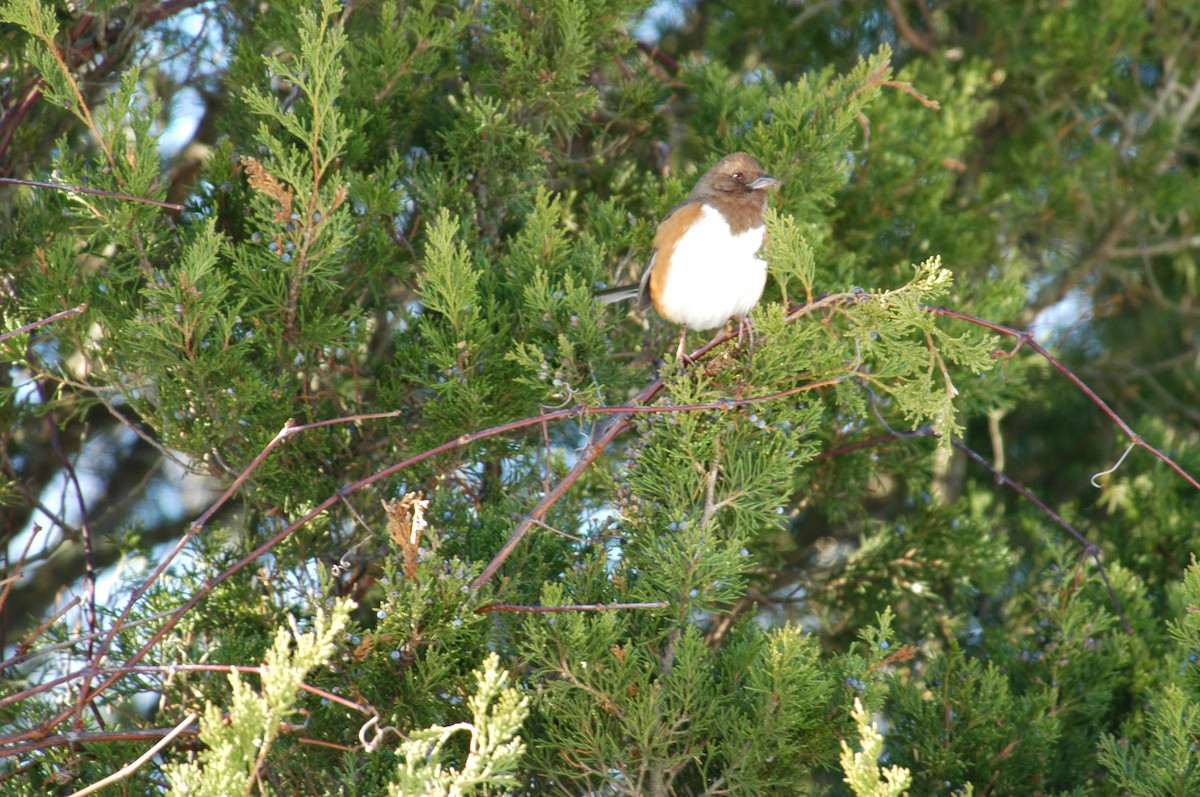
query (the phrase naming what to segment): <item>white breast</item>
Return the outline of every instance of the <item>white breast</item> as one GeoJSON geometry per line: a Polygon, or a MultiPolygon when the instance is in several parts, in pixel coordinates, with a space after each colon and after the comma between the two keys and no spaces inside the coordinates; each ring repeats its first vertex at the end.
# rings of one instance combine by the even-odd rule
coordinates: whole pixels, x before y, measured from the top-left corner
{"type": "Polygon", "coordinates": [[[689,228],[676,245],[658,303],[659,312],[672,322],[686,324],[691,329],[704,330],[721,326],[731,318],[747,314],[760,299],[766,281],[767,263],[756,256],[763,243],[766,228],[761,225],[734,236],[723,216],[712,207],[704,205],[700,219],[689,228]]]}

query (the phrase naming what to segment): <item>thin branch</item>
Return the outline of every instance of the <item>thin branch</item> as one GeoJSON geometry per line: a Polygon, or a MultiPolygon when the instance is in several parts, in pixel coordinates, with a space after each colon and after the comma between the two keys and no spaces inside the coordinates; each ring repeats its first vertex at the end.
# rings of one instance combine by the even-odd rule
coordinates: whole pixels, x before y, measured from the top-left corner
{"type": "Polygon", "coordinates": [[[1007,486],[1040,509],[1043,513],[1077,540],[1084,547],[1084,552],[1092,557],[1097,566],[1098,572],[1106,587],[1114,607],[1127,634],[1132,634],[1132,629],[1100,558],[1100,549],[1056,512],[1022,485],[996,469],[982,456],[958,440],[952,440],[951,444],[981,466],[990,472],[998,483],[1007,486]]]}
{"type": "Polygon", "coordinates": [[[940,316],[962,320],[1017,339],[1017,345],[1009,352],[998,351],[993,353],[994,357],[1012,358],[1022,346],[1027,346],[1038,354],[1063,375],[1082,392],[1123,431],[1134,445],[1144,449],[1171,468],[1193,487],[1200,491],[1200,482],[1164,453],[1144,440],[1083,381],[1035,340],[1030,332],[1018,330],[968,314],[942,307],[926,306],[924,310],[940,316]]]}
{"type": "MultiPolygon", "coordinates": [[[[28,560],[29,552],[42,529],[37,523],[33,523],[31,530],[26,539],[25,546],[16,559],[10,572],[15,574],[11,577],[5,578],[0,584],[0,610],[5,606],[14,584],[23,577],[22,569],[28,560]]],[[[45,622],[39,628],[44,630],[45,622]]]]}
{"type": "Polygon", "coordinates": [[[0,177],[0,183],[16,184],[34,187],[65,191],[74,194],[87,194],[98,195],[128,201],[148,204],[180,212],[184,210],[183,205],[127,194],[74,185],[67,185],[22,179],[0,177]]]}
{"type": "MultiPolygon", "coordinates": [[[[76,315],[84,311],[88,306],[86,302],[76,306],[23,326],[14,330],[0,334],[0,342],[9,338],[71,316],[76,315]]],[[[0,178],[0,182],[5,181],[5,178],[0,178]]]]}
{"type": "Polygon", "coordinates": [[[130,775],[156,755],[193,723],[199,716],[193,711],[187,715],[180,723],[149,749],[135,760],[119,770],[92,784],[72,793],[69,797],[83,797],[120,780],[130,775]]]}
{"type": "Polygon", "coordinates": [[[933,56],[936,51],[935,45],[926,37],[921,34],[913,27],[898,0],[885,0],[888,11],[892,17],[897,31],[904,40],[910,44],[913,48],[926,55],[933,56]]]}
{"type": "MultiPolygon", "coordinates": [[[[221,573],[212,578],[175,611],[126,664],[131,667],[141,661],[183,617],[218,586],[262,556],[300,528],[354,492],[440,454],[492,437],[553,421],[592,415],[615,415],[584,450],[574,466],[516,528],[504,546],[471,585],[475,593],[490,580],[533,526],[539,526],[550,507],[559,501],[615,437],[628,428],[636,414],[725,410],[837,384],[846,377],[840,376],[766,395],[699,404],[670,406],[645,406],[665,387],[661,378],[650,384],[625,407],[572,407],[507,423],[486,430],[464,434],[343,487],[221,573]]],[[[149,578],[135,592],[95,657],[106,655],[132,609],[165,569],[281,443],[295,434],[327,426],[400,416],[402,410],[334,418],[301,426],[289,421],[232,483],[229,489],[199,518],[149,578]]],[[[1138,446],[1147,449],[1200,490],[1200,484],[1171,459],[1141,439],[1089,387],[1033,340],[1030,334],[946,308],[926,307],[927,312],[965,321],[1018,339],[1013,351],[994,354],[1010,357],[1024,344],[1042,356],[1099,406],[1138,446]]],[[[0,745],[26,742],[25,750],[40,748],[48,730],[71,714],[70,708],[35,728],[0,737],[0,745]]],[[[809,304],[790,308],[787,322],[818,310],[859,302],[867,298],[861,292],[829,295],[809,304]]],[[[94,677],[99,671],[89,666],[0,700],[0,706],[78,679],[94,677]]],[[[1085,545],[1085,550],[1098,560],[1098,550],[1041,502],[1025,491],[1021,492],[1085,545]]],[[[816,455],[817,461],[897,438],[892,435],[816,455]]],[[[733,336],[726,331],[691,354],[695,360],[733,336]]],[[[122,676],[111,672],[104,681],[80,696],[88,701],[122,676]]],[[[1001,481],[1016,490],[1018,486],[1005,477],[1001,481]]],[[[579,612],[578,606],[563,609],[579,612]]],[[[12,751],[0,750],[0,757],[12,751]]]]}
{"type": "MultiPolygon", "coordinates": [[[[182,672],[206,672],[250,674],[261,676],[264,668],[260,666],[233,665],[176,664],[169,665],[144,665],[128,667],[102,667],[94,670],[99,673],[144,674],[160,674],[169,675],[182,672]]],[[[324,689],[301,682],[299,688],[314,695],[342,705],[366,715],[372,715],[376,710],[371,706],[355,702],[324,689]]]]}
{"type": "MultiPolygon", "coordinates": [[[[202,3],[207,0],[168,0],[140,15],[136,13],[126,21],[126,26],[108,26],[98,35],[90,34],[90,23],[97,18],[93,15],[85,15],[72,30],[68,42],[61,48],[65,56],[59,54],[59,48],[52,42],[56,58],[66,65],[68,77],[74,82],[73,73],[88,64],[99,52],[110,56],[107,68],[98,67],[90,70],[89,77],[94,78],[106,73],[122,61],[129,46],[119,47],[122,38],[131,43],[133,31],[139,31],[202,3]]],[[[21,124],[43,96],[41,88],[43,83],[39,76],[27,80],[20,91],[22,100],[0,116],[0,158],[2,158],[21,124]]]]}
{"type": "MultiPolygon", "coordinates": [[[[614,439],[632,423],[634,415],[641,413],[653,413],[710,410],[726,410],[742,405],[772,400],[801,392],[834,385],[842,380],[838,377],[807,384],[768,395],[701,404],[664,406],[643,406],[639,404],[612,408],[577,408],[565,411],[573,415],[615,413],[617,417],[604,428],[597,439],[586,447],[572,468],[521,522],[482,573],[471,583],[471,590],[477,591],[488,582],[529,531],[587,470],[614,439]]],[[[660,377],[635,397],[634,402],[648,401],[662,389],[663,383],[660,377]]],[[[694,360],[723,339],[719,338],[690,355],[694,360]]],[[[541,418],[550,418],[553,414],[541,418]]]]}
{"type": "MultiPolygon", "coordinates": [[[[570,534],[547,524],[541,521],[535,521],[535,525],[553,533],[581,544],[586,543],[586,540],[578,536],[570,534]]],[[[545,489],[548,491],[550,489],[548,485],[545,489]]]]}
{"type": "Polygon", "coordinates": [[[521,605],[495,603],[477,608],[474,613],[483,614],[494,612],[510,612],[536,614],[544,614],[578,612],[594,612],[618,610],[668,609],[670,605],[667,601],[655,602],[596,604],[549,606],[521,605]]]}
{"type": "MultiPolygon", "coordinates": [[[[1100,549],[1060,515],[1025,487],[1000,471],[961,440],[951,439],[951,445],[991,473],[996,482],[1010,488],[1035,506],[1076,540],[1083,548],[1085,554],[1091,556],[1097,565],[1098,572],[1109,593],[1110,599],[1127,634],[1133,632],[1100,558],[1100,549]]],[[[820,454],[813,460],[828,459],[865,448],[885,444],[895,440],[918,437],[937,438],[938,434],[932,427],[926,426],[913,431],[903,433],[892,431],[884,435],[820,454]]]]}
{"type": "Polygon", "coordinates": [[[1176,253],[1183,250],[1200,248],[1200,235],[1192,235],[1159,241],[1155,243],[1128,247],[1110,246],[1106,253],[1111,257],[1115,258],[1122,257],[1137,258],[1176,253]]]}
{"type": "Polygon", "coordinates": [[[636,40],[636,48],[648,56],[651,60],[656,61],[665,66],[673,72],[678,73],[681,68],[680,63],[663,52],[655,45],[640,40],[636,40]]]}
{"type": "MultiPolygon", "coordinates": [[[[76,597],[70,603],[56,611],[55,615],[42,623],[35,632],[31,632],[17,647],[15,654],[0,662],[0,671],[11,669],[43,656],[63,650],[67,650],[79,644],[102,636],[105,632],[95,631],[69,638],[63,641],[30,651],[32,640],[53,623],[59,617],[78,603],[80,599],[76,597]]],[[[124,623],[123,629],[128,630],[137,626],[164,619],[172,613],[165,611],[124,623]]]]}
{"type": "MultiPolygon", "coordinates": [[[[65,746],[79,747],[104,742],[137,742],[162,738],[172,730],[157,728],[151,729],[127,729],[108,731],[79,731],[66,734],[44,735],[38,734],[23,742],[20,748],[0,747],[0,759],[19,754],[29,753],[37,750],[65,746]]],[[[199,730],[195,729],[181,732],[189,736],[198,736],[199,730]]]]}

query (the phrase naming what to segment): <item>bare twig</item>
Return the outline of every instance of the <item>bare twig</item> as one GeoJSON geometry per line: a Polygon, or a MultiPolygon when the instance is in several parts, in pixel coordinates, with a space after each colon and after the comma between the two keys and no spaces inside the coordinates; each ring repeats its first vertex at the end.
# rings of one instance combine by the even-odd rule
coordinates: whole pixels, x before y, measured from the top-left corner
{"type": "Polygon", "coordinates": [[[1018,330],[968,314],[942,307],[928,306],[925,310],[940,316],[959,319],[1017,339],[1017,345],[1009,352],[996,351],[992,356],[1010,358],[1023,346],[1027,346],[1038,354],[1063,375],[1082,392],[1125,433],[1133,444],[1146,450],[1177,473],[1196,489],[1200,491],[1200,482],[1164,453],[1144,440],[1084,382],[1035,340],[1030,332],[1018,330]]]}
{"type": "Polygon", "coordinates": [[[669,608],[669,602],[657,602],[594,604],[547,606],[517,605],[496,603],[480,607],[474,611],[480,614],[495,612],[511,612],[535,614],[544,614],[578,612],[593,612],[619,610],[663,609],[669,608]]]}
{"type": "Polygon", "coordinates": [[[1200,249],[1200,235],[1193,235],[1163,240],[1157,242],[1127,247],[1111,246],[1106,250],[1109,257],[1148,257],[1169,254],[1188,249],[1200,249]]]}
{"type": "MultiPolygon", "coordinates": [[[[1000,471],[961,440],[953,439],[950,444],[991,473],[996,482],[1010,488],[1035,506],[1080,543],[1085,554],[1091,556],[1097,565],[1098,572],[1109,593],[1110,599],[1127,633],[1132,633],[1132,629],[1108,577],[1100,556],[1100,549],[1060,515],[1025,487],[1000,471]]],[[[918,437],[937,438],[938,434],[933,428],[927,426],[908,432],[899,432],[889,429],[888,434],[821,453],[813,461],[832,458],[865,448],[877,446],[897,440],[918,437]]]]}
{"type": "MultiPolygon", "coordinates": [[[[22,742],[20,748],[0,747],[0,758],[51,748],[67,746],[80,746],[108,742],[141,742],[160,739],[172,731],[164,728],[151,728],[147,729],[124,729],[105,731],[75,731],[68,734],[36,735],[22,742]]],[[[189,736],[198,736],[198,729],[192,730],[186,729],[180,733],[189,736]]]]}
{"type": "MultiPolygon", "coordinates": [[[[354,492],[436,456],[484,439],[556,421],[591,415],[614,415],[569,471],[528,514],[471,587],[476,592],[490,580],[533,527],[544,525],[543,517],[593,463],[609,443],[631,424],[636,414],[728,410],[740,406],[771,400],[840,383],[845,374],[766,395],[689,405],[646,406],[665,387],[661,379],[650,384],[625,407],[571,407],[464,434],[343,487],[209,581],[168,617],[163,624],[125,664],[135,667],[185,615],[218,586],[262,556],[300,528],[354,492]]],[[[105,676],[99,683],[80,691],[81,704],[85,704],[121,677],[123,671],[97,669],[100,659],[111,651],[114,636],[127,626],[126,617],[156,579],[278,446],[293,435],[331,425],[397,417],[402,410],[341,417],[304,425],[288,422],[204,514],[199,517],[162,563],[134,593],[127,606],[93,656],[92,664],[0,699],[0,707],[74,681],[105,676]]],[[[1011,357],[1022,346],[1027,346],[1047,360],[1108,415],[1136,446],[1145,448],[1200,490],[1200,483],[1171,459],[1144,441],[1084,383],[1031,338],[1031,334],[946,308],[925,307],[926,312],[962,320],[1018,339],[1011,352],[997,352],[995,356],[1011,357]]],[[[0,746],[17,745],[21,747],[0,747],[0,757],[54,745],[46,742],[49,730],[74,712],[68,709],[33,728],[0,737],[0,746]]],[[[1020,493],[1076,538],[1101,569],[1101,577],[1108,583],[1096,548],[1041,501],[964,447],[965,451],[1003,483],[1020,493]]],[[[790,308],[788,322],[815,311],[860,302],[865,298],[860,292],[829,295],[809,304],[790,308]]],[[[594,611],[625,607],[621,605],[602,606],[535,607],[495,604],[479,611],[523,611],[537,613],[561,611],[594,611]]],[[[932,428],[911,433],[887,435],[816,455],[816,462],[903,436],[933,435],[932,428]]],[[[730,339],[732,333],[724,333],[690,355],[697,359],[730,339]]],[[[1109,589],[1125,627],[1129,627],[1110,584],[1109,589]]]]}
{"type": "MultiPolygon", "coordinates": [[[[133,41],[133,32],[141,30],[202,3],[205,0],[165,0],[167,1],[143,11],[139,7],[123,26],[109,26],[97,35],[91,31],[91,23],[97,19],[95,15],[83,14],[78,24],[72,29],[68,40],[61,49],[52,42],[56,57],[64,66],[69,77],[74,81],[74,73],[91,63],[98,53],[109,55],[108,65],[90,68],[88,76],[94,81],[121,62],[129,44],[133,41]],[[127,43],[126,49],[117,46],[123,41],[127,43]]],[[[42,81],[40,77],[34,77],[25,82],[18,92],[22,99],[0,116],[0,159],[4,156],[17,130],[42,97],[42,81]]]]}
{"type": "Polygon", "coordinates": [[[952,440],[952,445],[991,473],[997,482],[1010,488],[1037,507],[1059,526],[1065,530],[1083,546],[1084,552],[1092,557],[1097,566],[1099,574],[1107,589],[1111,600],[1126,633],[1132,633],[1132,629],[1109,579],[1100,558],[1100,549],[1061,516],[1022,485],[994,468],[986,459],[959,440],[952,440]]]}
{"type": "Polygon", "coordinates": [[[904,11],[900,6],[899,0],[887,0],[886,4],[895,24],[897,31],[903,39],[909,43],[913,48],[926,55],[933,55],[937,49],[929,39],[918,32],[912,25],[904,11]]]}
{"type": "MultiPolygon", "coordinates": [[[[233,665],[172,664],[170,665],[144,665],[128,667],[104,667],[95,669],[99,673],[114,673],[161,674],[168,675],[184,672],[206,672],[250,674],[262,676],[263,666],[233,665]]],[[[297,688],[367,715],[374,713],[375,709],[371,706],[358,703],[324,689],[301,682],[297,688]]]]}
{"type": "Polygon", "coordinates": [[[127,777],[156,755],[194,722],[198,716],[195,712],[191,712],[183,720],[142,755],[119,770],[88,786],[72,793],[69,797],[83,797],[127,777]]]}
{"type": "Polygon", "coordinates": [[[0,177],[0,183],[18,184],[33,187],[65,191],[74,194],[87,194],[98,195],[128,201],[148,204],[180,212],[184,210],[183,205],[122,193],[74,185],[69,185],[13,178],[0,177]]]}
{"type": "MultiPolygon", "coordinates": [[[[26,325],[14,330],[0,334],[0,342],[9,338],[32,330],[54,322],[83,312],[88,307],[87,303],[83,303],[79,305],[26,325]]],[[[0,178],[1,182],[5,178],[0,178]]]]}
{"type": "MultiPolygon", "coordinates": [[[[768,395],[701,404],[666,406],[645,406],[635,405],[612,408],[577,408],[566,412],[580,415],[616,413],[615,417],[594,442],[587,446],[571,470],[537,505],[512,533],[509,539],[471,586],[476,591],[488,582],[532,527],[540,522],[548,511],[586,471],[618,434],[628,427],[635,414],[709,410],[727,410],[738,406],[776,399],[794,394],[837,384],[842,379],[833,378],[800,386],[768,395]]],[[[634,401],[645,401],[657,394],[664,384],[660,378],[638,394],[634,401]]],[[[690,355],[694,360],[724,339],[719,338],[690,355]]]]}

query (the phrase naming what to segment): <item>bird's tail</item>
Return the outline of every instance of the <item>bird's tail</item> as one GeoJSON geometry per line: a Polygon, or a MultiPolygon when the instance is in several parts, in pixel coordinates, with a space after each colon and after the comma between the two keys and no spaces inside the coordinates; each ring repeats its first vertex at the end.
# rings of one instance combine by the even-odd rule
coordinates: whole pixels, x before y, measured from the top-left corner
{"type": "Polygon", "coordinates": [[[596,293],[596,300],[603,304],[609,304],[638,298],[640,290],[640,286],[636,284],[630,284],[604,289],[596,293]]]}

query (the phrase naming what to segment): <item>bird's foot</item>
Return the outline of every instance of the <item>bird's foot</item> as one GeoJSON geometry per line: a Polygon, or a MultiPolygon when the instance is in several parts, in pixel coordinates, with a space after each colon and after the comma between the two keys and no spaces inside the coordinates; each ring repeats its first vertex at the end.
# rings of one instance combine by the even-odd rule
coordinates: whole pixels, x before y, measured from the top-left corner
{"type": "Polygon", "coordinates": [[[735,317],[737,322],[737,343],[740,349],[743,345],[743,339],[745,339],[745,348],[748,354],[752,354],[754,349],[754,329],[753,324],[748,315],[744,315],[735,317]]]}

